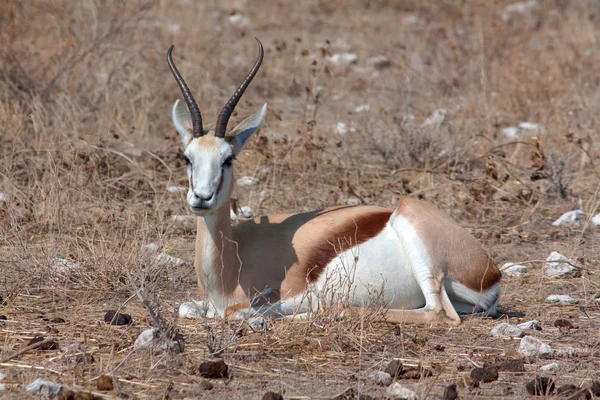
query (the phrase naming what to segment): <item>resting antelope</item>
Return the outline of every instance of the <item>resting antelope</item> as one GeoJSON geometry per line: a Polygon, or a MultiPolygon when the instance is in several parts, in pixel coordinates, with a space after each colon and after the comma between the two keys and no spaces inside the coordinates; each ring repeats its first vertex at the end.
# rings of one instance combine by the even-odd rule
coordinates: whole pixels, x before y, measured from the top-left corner
{"type": "Polygon", "coordinates": [[[170,69],[182,92],[186,104],[177,99],[172,110],[173,122],[182,139],[189,183],[186,202],[197,217],[197,236],[195,246],[195,265],[202,302],[183,303],[179,310],[182,316],[211,314],[224,316],[261,314],[292,316],[305,313],[317,306],[324,292],[339,298],[346,296],[349,307],[367,307],[374,292],[381,292],[386,304],[385,320],[397,323],[424,323],[441,318],[452,324],[460,324],[459,314],[472,313],[487,315],[495,313],[499,299],[501,274],[476,239],[443,212],[427,202],[406,197],[401,198],[395,210],[365,205],[332,207],[321,210],[292,214],[275,214],[248,220],[232,226],[230,219],[230,198],[233,187],[233,162],[253,133],[259,129],[266,116],[266,104],[227,134],[228,121],[239,100],[257,72],[263,59],[263,46],[257,38],[259,52],[257,60],[244,80],[220,113],[214,131],[204,130],[200,110],[184,80],[172,60],[173,45],[168,49],[167,58],[170,69]]]}

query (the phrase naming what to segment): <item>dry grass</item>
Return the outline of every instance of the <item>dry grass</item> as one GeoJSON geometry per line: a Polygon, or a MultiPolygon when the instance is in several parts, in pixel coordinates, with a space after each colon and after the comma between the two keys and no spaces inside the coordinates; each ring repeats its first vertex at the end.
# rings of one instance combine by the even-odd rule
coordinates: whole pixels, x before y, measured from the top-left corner
{"type": "MultiPolygon", "coordinates": [[[[170,122],[170,107],[179,94],[165,62],[166,48],[175,43],[177,62],[200,103],[205,120],[212,122],[255,57],[254,35],[263,41],[267,52],[261,71],[241,101],[230,127],[268,101],[269,113],[266,124],[237,162],[236,173],[260,177],[259,186],[235,189],[238,202],[262,213],[310,209],[351,201],[393,206],[402,194],[434,201],[477,235],[497,261],[529,262],[532,271],[521,280],[505,280],[502,307],[541,321],[545,330],[534,333],[554,347],[575,346],[578,356],[560,360],[559,383],[582,384],[597,376],[600,313],[592,301],[600,283],[600,233],[592,227],[552,228],[550,222],[563,212],[581,207],[589,217],[600,210],[600,137],[597,133],[600,55],[597,51],[600,3],[544,0],[531,13],[504,21],[498,16],[506,1],[274,1],[261,5],[245,1],[109,2],[94,1],[12,2],[0,3],[0,191],[9,194],[12,202],[0,210],[0,312],[9,318],[0,324],[0,359],[13,353],[38,334],[56,338],[62,350],[30,352],[0,364],[10,398],[24,398],[26,384],[41,376],[75,389],[95,390],[95,379],[104,373],[115,376],[116,388],[109,398],[258,398],[267,390],[283,392],[286,398],[330,398],[350,387],[376,396],[385,392],[364,378],[395,358],[434,369],[433,377],[404,383],[428,398],[440,397],[446,385],[457,382],[462,398],[523,398],[524,384],[545,361],[529,360],[526,374],[501,373],[500,381],[477,388],[464,387],[471,368],[487,360],[513,358],[519,342],[494,339],[487,333],[498,321],[468,319],[461,327],[394,327],[355,317],[340,322],[325,318],[277,323],[271,331],[253,332],[214,321],[211,331],[225,341],[224,358],[232,369],[232,380],[216,382],[213,391],[200,390],[197,364],[210,358],[206,328],[198,321],[176,321],[186,338],[186,352],[175,356],[132,352],[132,342],[152,320],[131,290],[129,276],[142,276],[150,266],[150,258],[140,249],[144,243],[161,242],[169,254],[192,259],[194,233],[173,224],[170,216],[187,213],[183,195],[166,192],[166,186],[186,184],[179,138],[170,122]],[[541,276],[542,260],[553,250],[560,251],[586,268],[582,278],[556,281],[541,276]],[[501,129],[524,121],[543,124],[545,132],[510,141],[501,129]],[[101,322],[105,310],[120,308],[133,315],[135,325],[117,328],[101,322]],[[326,54],[350,51],[360,56],[357,68],[337,68],[326,65],[326,54]],[[580,297],[584,309],[544,305],[543,298],[559,292],[580,297]],[[58,273],[51,267],[56,256],[83,264],[79,271],[58,273]],[[365,65],[366,57],[385,53],[393,64],[378,72],[365,65]],[[74,342],[83,343],[96,362],[76,362],[77,353],[64,351],[74,342]],[[441,107],[448,112],[442,125],[421,126],[428,116],[441,107]],[[570,318],[578,329],[562,334],[552,324],[557,317],[570,318]],[[236,11],[249,19],[244,26],[229,21],[236,11]],[[338,121],[352,128],[345,136],[334,132],[338,121]],[[369,112],[354,111],[367,103],[369,112]],[[50,322],[60,316],[66,323],[50,322]]],[[[197,297],[192,268],[163,268],[156,277],[163,310],[168,317],[179,302],[197,297]]]]}

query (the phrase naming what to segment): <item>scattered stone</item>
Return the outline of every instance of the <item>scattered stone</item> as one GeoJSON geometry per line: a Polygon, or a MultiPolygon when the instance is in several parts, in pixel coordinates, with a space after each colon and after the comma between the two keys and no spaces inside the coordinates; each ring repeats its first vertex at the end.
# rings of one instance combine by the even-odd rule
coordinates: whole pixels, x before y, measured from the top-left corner
{"type": "Polygon", "coordinates": [[[65,259],[57,257],[58,258],[54,258],[51,268],[54,272],[59,274],[70,273],[76,272],[82,269],[82,264],[78,263],[65,259]]]}
{"type": "Polygon", "coordinates": [[[566,346],[568,347],[563,347],[556,349],[555,354],[555,356],[560,357],[571,357],[575,356],[576,352],[575,348],[570,346],[566,346]]]}
{"type": "Polygon", "coordinates": [[[454,400],[458,399],[457,385],[456,384],[452,384],[448,386],[447,386],[444,391],[443,400],[454,400]]]}
{"type": "Polygon", "coordinates": [[[471,370],[470,376],[474,383],[478,384],[481,382],[487,383],[492,382],[498,380],[499,375],[496,367],[490,366],[479,368],[477,367],[471,370]]]}
{"type": "Polygon", "coordinates": [[[283,396],[281,394],[269,391],[270,392],[267,392],[263,395],[262,400],[284,400],[283,396]]]}
{"type": "Polygon", "coordinates": [[[103,375],[98,378],[96,382],[97,386],[97,390],[102,391],[110,391],[114,389],[113,378],[107,375],[103,375]]]}
{"type": "Polygon", "coordinates": [[[600,212],[593,217],[591,219],[591,223],[593,226],[600,227],[600,212]]]}
{"type": "Polygon", "coordinates": [[[585,213],[581,210],[574,210],[565,213],[562,215],[551,224],[555,227],[572,226],[579,226],[585,219],[585,213]]]}
{"type": "Polygon", "coordinates": [[[335,127],[335,132],[338,134],[343,135],[347,134],[349,130],[347,124],[343,122],[338,122],[335,127]]]}
{"type": "Polygon", "coordinates": [[[253,186],[257,185],[260,181],[260,179],[256,177],[248,176],[242,176],[236,180],[237,185],[241,187],[246,187],[253,186]]]}
{"type": "Polygon", "coordinates": [[[530,0],[522,2],[514,3],[505,6],[500,12],[500,16],[503,21],[507,22],[515,16],[520,15],[530,14],[533,10],[537,9],[539,5],[538,0],[530,0]]]}
{"type": "Polygon", "coordinates": [[[523,122],[519,123],[519,128],[523,130],[530,131],[534,133],[540,134],[544,132],[545,130],[544,126],[540,124],[524,121],[526,122],[523,122]]]}
{"type": "Polygon", "coordinates": [[[0,392],[4,391],[6,389],[5,385],[1,383],[3,379],[4,379],[6,375],[0,372],[0,392]]]}
{"type": "Polygon", "coordinates": [[[0,193],[0,207],[6,207],[10,202],[10,197],[8,194],[4,193],[0,193]]]}
{"type": "Polygon", "coordinates": [[[228,378],[228,365],[222,360],[220,360],[215,362],[211,361],[201,363],[199,367],[199,372],[202,377],[211,379],[228,378]]]}
{"type": "Polygon", "coordinates": [[[182,318],[195,319],[210,318],[209,313],[209,308],[208,303],[193,301],[185,302],[180,305],[178,311],[178,315],[182,318]]]}
{"type": "Polygon", "coordinates": [[[163,247],[156,243],[150,243],[145,245],[141,248],[146,252],[151,254],[156,253],[163,247]]]}
{"type": "Polygon", "coordinates": [[[502,129],[502,133],[505,139],[514,140],[521,138],[521,131],[519,128],[515,127],[507,127],[502,129]]]}
{"type": "Polygon", "coordinates": [[[398,360],[392,360],[388,365],[385,371],[387,373],[394,379],[398,378],[402,373],[403,371],[403,364],[398,360]]]}
{"type": "Polygon", "coordinates": [[[136,339],[134,343],[134,350],[146,349],[154,347],[158,342],[159,337],[160,338],[161,334],[158,329],[152,328],[154,329],[148,329],[143,331],[136,339]]]}
{"type": "Polygon", "coordinates": [[[337,53],[327,57],[327,61],[330,65],[338,67],[345,67],[354,65],[358,64],[359,59],[357,54],[353,53],[337,53]]]}
{"type": "Polygon", "coordinates": [[[569,330],[574,329],[574,327],[572,323],[568,320],[564,319],[558,319],[554,322],[554,326],[560,330],[562,332],[568,332],[569,330]]]}
{"type": "Polygon", "coordinates": [[[573,277],[581,277],[581,267],[572,263],[563,255],[557,252],[553,251],[548,257],[544,267],[544,271],[547,276],[552,278],[573,277]]]}
{"type": "Polygon", "coordinates": [[[393,380],[392,377],[389,373],[381,371],[376,371],[378,372],[373,373],[368,376],[368,379],[372,381],[376,384],[382,386],[390,386],[393,380]]]}
{"type": "Polygon", "coordinates": [[[40,378],[38,378],[26,387],[26,391],[38,396],[46,398],[52,398],[57,397],[62,390],[63,386],[57,383],[40,378]]]}
{"type": "Polygon", "coordinates": [[[579,304],[579,300],[572,297],[568,295],[549,295],[545,300],[546,303],[558,304],[562,305],[575,304],[579,304]]]}
{"type": "Polygon", "coordinates": [[[368,104],[364,104],[357,106],[354,110],[355,113],[368,112],[370,109],[370,105],[368,104]]]}
{"type": "Polygon", "coordinates": [[[249,18],[246,16],[238,12],[234,12],[236,13],[231,14],[228,18],[230,24],[235,25],[240,27],[244,27],[248,25],[249,23],[249,18]]]}
{"type": "Polygon", "coordinates": [[[388,387],[387,391],[387,395],[393,399],[412,400],[418,400],[417,394],[413,391],[403,386],[397,382],[396,382],[388,387]]]}
{"type": "Polygon", "coordinates": [[[554,362],[549,364],[548,364],[541,367],[540,370],[545,371],[551,372],[559,370],[560,367],[558,363],[554,362]]]}
{"type": "Polygon", "coordinates": [[[206,390],[208,391],[213,389],[214,388],[214,384],[211,382],[207,380],[202,380],[200,383],[200,387],[202,390],[206,390]]]}
{"type": "Polygon", "coordinates": [[[180,258],[174,257],[166,253],[159,253],[156,257],[154,261],[156,266],[165,267],[180,267],[185,266],[189,264],[187,261],[180,258]]]}
{"type": "Polygon", "coordinates": [[[255,331],[264,331],[269,330],[273,327],[272,326],[268,319],[263,316],[257,316],[248,318],[247,322],[251,329],[255,331]]]}
{"type": "Polygon", "coordinates": [[[242,218],[252,218],[256,217],[256,214],[254,210],[248,206],[243,206],[239,209],[239,213],[242,218]]]}
{"type": "Polygon", "coordinates": [[[521,340],[518,350],[518,352],[528,357],[532,357],[547,358],[552,355],[552,349],[549,345],[544,343],[539,339],[533,336],[524,336],[521,340]]]}
{"type": "Polygon", "coordinates": [[[550,394],[554,391],[555,387],[555,382],[550,378],[537,376],[534,380],[526,384],[526,389],[528,393],[532,395],[541,396],[550,394]]]}
{"type": "Polygon", "coordinates": [[[104,322],[111,325],[123,326],[124,325],[130,325],[133,323],[132,318],[129,314],[119,313],[115,310],[110,310],[106,312],[104,318],[104,322]]]}
{"type": "Polygon", "coordinates": [[[368,57],[365,61],[366,65],[377,70],[382,70],[387,68],[391,66],[391,60],[387,57],[383,55],[380,55],[376,56],[368,57]]]}
{"type": "Polygon", "coordinates": [[[515,278],[523,276],[528,270],[527,266],[512,263],[508,262],[510,263],[506,263],[500,268],[503,276],[510,277],[514,277],[515,278]]]}
{"type": "Polygon", "coordinates": [[[421,126],[424,127],[432,126],[437,127],[441,125],[445,120],[445,119],[447,113],[447,109],[437,109],[433,111],[433,112],[425,121],[421,126]]]}
{"type": "Polygon", "coordinates": [[[516,326],[503,322],[494,327],[490,332],[494,337],[505,338],[520,338],[524,336],[522,329],[516,326]]]}
{"type": "Polygon", "coordinates": [[[517,327],[518,327],[524,330],[542,330],[540,323],[536,320],[532,320],[517,325],[517,327]]]}
{"type": "Polygon", "coordinates": [[[523,359],[507,359],[509,360],[504,360],[498,364],[498,370],[504,372],[525,372],[524,361],[523,359]]]}
{"type": "Polygon", "coordinates": [[[166,188],[168,192],[173,193],[187,193],[188,189],[187,187],[181,186],[169,186],[166,188]]]}
{"type": "MultiPolygon", "coordinates": [[[[52,340],[40,345],[35,349],[37,350],[41,350],[45,351],[52,350],[57,350],[59,347],[57,342],[53,340],[52,340]]],[[[33,344],[41,342],[45,340],[46,339],[42,336],[39,336],[32,338],[29,342],[27,346],[33,345],[33,344]]]]}
{"type": "Polygon", "coordinates": [[[153,203],[152,200],[148,199],[146,200],[144,200],[143,204],[148,207],[151,207],[153,203]]]}

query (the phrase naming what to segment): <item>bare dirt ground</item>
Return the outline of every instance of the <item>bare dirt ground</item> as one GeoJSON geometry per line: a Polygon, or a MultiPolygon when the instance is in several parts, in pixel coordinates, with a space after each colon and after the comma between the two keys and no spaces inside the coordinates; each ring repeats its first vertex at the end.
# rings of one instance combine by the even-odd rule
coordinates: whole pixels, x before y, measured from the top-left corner
{"type": "Polygon", "coordinates": [[[589,219],[600,211],[599,69],[600,2],[594,1],[535,0],[515,8],[507,1],[231,1],[23,2],[11,0],[0,2],[0,191],[11,198],[0,205],[0,297],[0,368],[3,399],[37,398],[24,390],[35,378],[46,378],[76,392],[91,392],[104,398],[163,398],[260,399],[269,389],[289,399],[333,398],[349,389],[361,395],[384,396],[387,390],[366,377],[398,358],[408,367],[429,369],[432,376],[401,377],[398,381],[424,398],[441,398],[447,385],[456,384],[460,398],[525,398],[525,384],[538,374],[555,378],[557,386],[569,384],[585,387],[600,376],[600,310],[593,298],[600,287],[600,231],[589,219]],[[255,36],[261,39],[267,50],[262,68],[239,105],[230,127],[268,101],[269,112],[265,126],[235,163],[236,176],[257,176],[259,184],[235,189],[239,206],[250,206],[257,214],[307,210],[335,204],[365,203],[393,207],[401,195],[427,199],[449,213],[479,238],[499,265],[509,261],[527,265],[530,271],[522,278],[504,279],[501,306],[512,316],[501,319],[514,324],[537,318],[543,329],[529,333],[555,348],[574,346],[575,356],[550,359],[524,358],[525,372],[501,372],[498,381],[473,386],[468,375],[476,365],[523,358],[516,350],[520,341],[494,338],[488,333],[500,320],[466,318],[461,326],[397,326],[373,322],[371,316],[356,316],[337,322],[325,312],[308,320],[275,322],[273,329],[255,332],[241,325],[174,319],[177,304],[197,297],[195,278],[191,265],[155,267],[142,245],[159,242],[166,254],[192,260],[194,231],[173,221],[172,216],[188,214],[183,193],[166,191],[168,186],[187,185],[180,140],[171,123],[170,108],[180,94],[165,61],[166,49],[173,43],[178,64],[200,104],[205,120],[211,124],[256,57],[255,36]],[[153,323],[130,283],[150,274],[164,313],[185,335],[186,347],[182,355],[133,350],[133,340],[153,323]],[[550,251],[559,251],[585,268],[581,278],[549,279],[541,271],[550,251]],[[216,348],[230,368],[230,379],[211,380],[212,390],[198,372],[199,363],[212,360],[216,348]],[[567,210],[583,209],[585,217],[577,226],[553,227],[550,223],[567,210]],[[118,309],[133,316],[132,326],[113,326],[102,321],[108,309],[118,309]],[[19,352],[37,335],[57,341],[58,349],[19,352]],[[580,305],[562,306],[543,303],[550,294],[567,294],[580,299],[580,305]],[[336,65],[327,57],[345,52],[357,55],[356,65],[336,65]],[[113,376],[114,390],[100,392],[96,380],[101,375],[113,376]],[[539,124],[536,129],[520,129],[511,137],[504,129],[524,122],[539,124]],[[575,329],[557,329],[553,323],[559,318],[570,320],[575,329]],[[384,54],[390,64],[374,66],[367,59],[384,54]],[[76,268],[57,267],[56,257],[78,263],[76,268]],[[540,367],[556,360],[558,372],[540,372],[540,367]]]}

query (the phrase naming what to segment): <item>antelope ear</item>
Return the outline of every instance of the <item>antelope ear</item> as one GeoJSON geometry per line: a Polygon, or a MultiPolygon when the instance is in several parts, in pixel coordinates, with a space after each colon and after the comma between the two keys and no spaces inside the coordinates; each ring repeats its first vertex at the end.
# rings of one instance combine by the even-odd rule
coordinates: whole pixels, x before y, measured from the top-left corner
{"type": "Polygon", "coordinates": [[[267,108],[266,102],[255,114],[247,118],[233,129],[228,137],[233,147],[234,154],[238,155],[249,138],[254,132],[258,131],[266,116],[267,108]]]}
{"type": "Polygon", "coordinates": [[[179,133],[181,137],[184,147],[189,143],[192,138],[192,122],[190,114],[188,109],[184,102],[179,99],[175,101],[172,111],[172,118],[174,125],[176,129],[179,133]]]}

